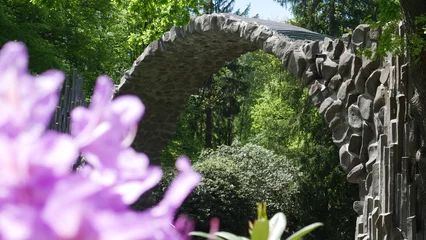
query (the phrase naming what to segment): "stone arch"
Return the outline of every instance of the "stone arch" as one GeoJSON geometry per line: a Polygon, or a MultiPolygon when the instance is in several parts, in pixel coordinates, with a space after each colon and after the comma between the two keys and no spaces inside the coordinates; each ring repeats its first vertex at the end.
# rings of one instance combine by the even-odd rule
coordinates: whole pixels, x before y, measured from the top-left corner
{"type": "Polygon", "coordinates": [[[205,79],[217,72],[224,62],[232,60],[244,53],[260,49],[281,59],[283,66],[299,77],[308,91],[313,103],[329,124],[333,140],[339,147],[340,164],[345,171],[349,182],[359,184],[360,199],[354,202],[353,208],[358,214],[355,239],[422,239],[426,234],[426,210],[421,207],[422,203],[417,194],[425,191],[424,184],[426,177],[418,168],[426,166],[425,150],[416,152],[421,144],[409,115],[410,111],[407,99],[414,95],[414,90],[408,78],[408,66],[404,57],[390,57],[382,61],[375,61],[356,55],[361,48],[370,48],[373,52],[377,45],[379,31],[370,29],[369,25],[359,25],[352,34],[344,34],[341,39],[333,39],[298,27],[255,19],[250,19],[224,14],[213,14],[193,18],[186,27],[174,27],[160,38],[149,45],[122,78],[115,95],[132,94],[139,96],[146,106],[146,113],[138,128],[138,133],[134,143],[134,147],[147,153],[151,160],[158,164],[161,152],[173,134],[180,113],[184,108],[186,98],[201,87],[205,79]]]}
{"type": "MultiPolygon", "coordinates": [[[[146,112],[140,124],[134,147],[138,150],[144,151],[154,163],[158,164],[162,149],[164,149],[174,132],[180,112],[184,109],[184,105],[188,96],[201,88],[205,80],[220,69],[226,61],[234,60],[242,54],[261,49],[276,56],[297,75],[301,76],[306,65],[305,55],[300,48],[309,41],[322,40],[325,36],[308,30],[290,25],[257,19],[250,19],[228,14],[214,14],[192,18],[189,24],[184,27],[174,27],[157,40],[150,44],[136,60],[130,70],[126,72],[117,88],[116,95],[127,94],[134,94],[140,97],[146,106],[146,112]]],[[[308,61],[315,61],[315,51],[319,51],[319,43],[311,45],[312,49],[308,49],[308,61]]]]}

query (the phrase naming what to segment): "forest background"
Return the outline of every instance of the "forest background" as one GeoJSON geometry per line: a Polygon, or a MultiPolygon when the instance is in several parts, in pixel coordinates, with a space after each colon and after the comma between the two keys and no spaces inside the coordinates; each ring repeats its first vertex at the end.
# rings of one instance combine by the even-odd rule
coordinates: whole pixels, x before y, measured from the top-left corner
{"type": "MultiPolygon", "coordinates": [[[[203,88],[188,98],[185,110],[181,115],[175,136],[163,153],[161,163],[164,170],[164,187],[174,174],[173,165],[176,158],[183,154],[191,158],[195,169],[203,175],[204,179],[180,210],[196,220],[198,230],[206,231],[211,217],[219,217],[222,229],[242,235],[248,235],[248,221],[255,219],[255,202],[267,201],[270,216],[279,211],[286,213],[289,221],[287,235],[313,222],[322,222],[326,225],[306,239],[353,239],[356,215],[351,206],[358,195],[357,185],[349,184],[344,173],[339,167],[338,150],[332,142],[328,126],[312,105],[300,82],[283,69],[279,60],[262,52],[253,52],[227,63],[220,71],[205,81],[203,88]]],[[[256,17],[256,8],[234,9],[235,0],[30,0],[0,0],[0,44],[15,40],[23,41],[27,45],[30,56],[30,71],[35,74],[54,68],[70,73],[75,69],[84,74],[84,89],[89,97],[97,75],[106,74],[117,82],[147,45],[173,26],[184,26],[191,16],[207,13],[233,13],[248,17],[256,17]]],[[[369,22],[380,25],[401,19],[402,11],[397,0],[274,0],[282,5],[289,7],[294,17],[288,22],[329,36],[338,37],[352,30],[360,23],[369,22]]],[[[154,197],[160,197],[164,188],[155,189],[154,197]]]]}

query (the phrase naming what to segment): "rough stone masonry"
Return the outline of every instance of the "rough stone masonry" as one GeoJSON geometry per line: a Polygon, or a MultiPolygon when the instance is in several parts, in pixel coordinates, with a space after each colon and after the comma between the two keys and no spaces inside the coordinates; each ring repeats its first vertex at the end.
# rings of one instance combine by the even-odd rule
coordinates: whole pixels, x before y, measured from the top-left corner
{"type": "Polygon", "coordinates": [[[408,77],[408,60],[404,57],[388,57],[383,61],[375,61],[359,55],[359,49],[369,48],[373,51],[377,47],[379,32],[366,25],[360,25],[350,34],[343,35],[341,39],[334,39],[294,26],[256,19],[250,19],[224,14],[213,14],[193,18],[187,26],[173,28],[156,41],[150,44],[123,77],[115,95],[132,94],[139,96],[146,106],[146,113],[138,129],[138,134],[134,144],[136,149],[146,152],[153,162],[158,164],[161,152],[173,135],[180,113],[184,108],[187,97],[198,90],[207,78],[218,71],[225,62],[235,59],[244,53],[260,49],[279,58],[285,68],[300,78],[304,86],[308,88],[312,102],[329,124],[334,144],[339,146],[340,164],[346,173],[348,181],[359,185],[359,198],[353,203],[353,209],[358,213],[355,240],[406,239],[425,239],[425,214],[421,208],[424,182],[420,169],[426,158],[422,151],[416,152],[420,147],[420,141],[415,125],[411,119],[409,101],[415,93],[408,77]]]}

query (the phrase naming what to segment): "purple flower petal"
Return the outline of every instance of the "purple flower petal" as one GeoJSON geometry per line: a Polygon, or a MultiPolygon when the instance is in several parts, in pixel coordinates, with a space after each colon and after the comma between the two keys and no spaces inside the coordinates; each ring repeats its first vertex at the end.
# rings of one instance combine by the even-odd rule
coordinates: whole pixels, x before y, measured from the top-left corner
{"type": "Polygon", "coordinates": [[[0,85],[0,105],[2,108],[0,115],[0,133],[12,138],[22,135],[29,139],[35,139],[41,135],[49,122],[58,102],[58,94],[65,75],[58,71],[49,71],[39,76],[32,77],[27,71],[28,58],[24,44],[17,42],[11,42],[6,44],[0,52],[0,80],[3,82],[0,85]]]}
{"type": "Polygon", "coordinates": [[[180,157],[176,162],[176,166],[180,171],[179,173],[169,186],[162,200],[159,205],[155,207],[155,214],[161,215],[164,214],[170,214],[173,216],[186,198],[198,184],[201,180],[201,176],[197,173],[192,170],[189,159],[185,157],[180,157]]]}
{"type": "Polygon", "coordinates": [[[71,115],[71,132],[84,155],[90,155],[87,160],[91,163],[89,157],[98,161],[94,164],[103,164],[109,165],[115,159],[118,152],[128,147],[133,140],[137,129],[136,128],[144,110],[144,106],[137,97],[127,96],[123,96],[110,101],[113,86],[110,80],[105,77],[100,77],[96,86],[92,102],[89,109],[76,108],[71,115]],[[102,159],[102,163],[97,160],[102,159]]]}

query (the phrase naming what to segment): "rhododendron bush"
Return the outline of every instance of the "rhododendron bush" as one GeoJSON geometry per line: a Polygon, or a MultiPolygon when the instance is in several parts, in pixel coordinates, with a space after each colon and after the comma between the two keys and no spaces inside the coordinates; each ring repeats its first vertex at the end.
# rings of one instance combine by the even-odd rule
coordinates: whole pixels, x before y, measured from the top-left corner
{"type": "Polygon", "coordinates": [[[144,106],[136,96],[121,96],[111,101],[113,84],[109,78],[104,76],[98,78],[89,108],[78,107],[71,112],[71,136],[46,129],[56,108],[64,75],[61,71],[51,70],[35,77],[28,73],[28,56],[24,44],[19,42],[8,42],[0,52],[0,226],[0,239],[187,239],[193,224],[183,216],[174,221],[175,214],[185,198],[201,180],[200,175],[192,170],[189,160],[181,156],[175,163],[179,173],[168,189],[161,202],[152,208],[141,212],[136,212],[129,209],[129,204],[135,202],[140,195],[160,182],[162,173],[160,167],[150,166],[146,154],[135,152],[130,146],[135,136],[137,125],[144,112],[144,106]],[[88,163],[75,173],[70,170],[78,157],[81,153],[88,163]]]}

